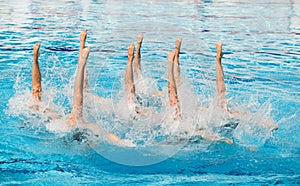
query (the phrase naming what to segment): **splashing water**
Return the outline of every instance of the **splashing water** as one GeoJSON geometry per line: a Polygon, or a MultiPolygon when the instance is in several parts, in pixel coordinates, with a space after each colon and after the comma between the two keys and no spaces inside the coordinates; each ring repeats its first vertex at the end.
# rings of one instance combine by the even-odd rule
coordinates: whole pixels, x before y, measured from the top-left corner
{"type": "Polygon", "coordinates": [[[264,145],[267,139],[271,138],[273,128],[275,127],[275,124],[270,114],[272,110],[270,100],[268,100],[258,108],[258,110],[254,113],[247,113],[246,116],[241,116],[239,120],[240,123],[234,131],[233,135],[235,142],[241,145],[248,147],[260,147],[264,145]]]}
{"type": "MultiPolygon", "coordinates": [[[[163,88],[161,92],[157,90],[159,80],[167,82],[166,78],[162,80],[140,76],[135,82],[137,98],[136,102],[128,103],[126,94],[122,89],[117,95],[110,98],[103,98],[93,93],[95,87],[90,87],[91,91],[88,93],[84,93],[84,117],[86,121],[96,124],[100,129],[100,134],[95,135],[92,128],[86,128],[70,129],[67,124],[68,118],[71,108],[73,97],[73,93],[74,75],[65,75],[70,73],[64,68],[55,56],[50,56],[46,63],[42,84],[43,90],[42,102],[38,103],[39,111],[30,108],[31,101],[30,84],[21,82],[28,74],[21,68],[14,87],[16,92],[14,96],[9,100],[9,108],[7,112],[14,116],[21,117],[24,123],[31,127],[49,131],[54,133],[58,136],[87,143],[95,149],[99,150],[111,143],[105,136],[105,134],[112,133],[128,141],[122,145],[135,146],[135,150],[142,154],[141,159],[148,157],[152,153],[156,154],[160,158],[145,162],[141,165],[155,163],[171,156],[179,150],[189,142],[195,141],[195,137],[201,140],[216,141],[224,141],[227,143],[235,143],[247,147],[262,147],[272,134],[271,129],[275,126],[271,116],[271,105],[270,100],[261,105],[254,101],[251,105],[259,106],[255,112],[243,111],[237,107],[233,108],[241,113],[237,116],[234,116],[224,111],[218,107],[214,98],[208,98],[206,102],[204,94],[199,96],[203,102],[209,103],[207,108],[200,108],[197,102],[197,98],[187,80],[183,74],[182,82],[178,87],[179,104],[181,109],[182,119],[175,121],[174,117],[176,110],[169,107],[168,99],[167,88],[163,88]],[[143,114],[136,114],[135,108],[143,109],[143,114]],[[57,113],[59,118],[53,117],[53,113],[57,113]]],[[[120,163],[129,164],[120,160],[113,154],[120,154],[119,148],[114,148],[116,152],[103,155],[107,158],[120,163]]]]}

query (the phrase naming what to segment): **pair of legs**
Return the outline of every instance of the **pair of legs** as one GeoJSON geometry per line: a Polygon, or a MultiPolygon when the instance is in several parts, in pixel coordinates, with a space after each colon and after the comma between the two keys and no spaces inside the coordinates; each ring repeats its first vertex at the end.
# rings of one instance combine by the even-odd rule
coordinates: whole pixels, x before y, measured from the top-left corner
{"type": "Polygon", "coordinates": [[[41,73],[40,71],[38,58],[39,56],[40,43],[39,42],[35,44],[33,48],[34,57],[33,58],[32,75],[32,95],[34,103],[40,102],[41,100],[42,94],[41,77],[41,73]]]}
{"type": "Polygon", "coordinates": [[[177,92],[177,88],[180,84],[181,82],[180,75],[180,71],[179,56],[181,45],[182,39],[180,38],[179,37],[176,41],[175,51],[174,49],[173,51],[168,53],[168,89],[169,105],[172,107],[176,107],[175,115],[175,119],[180,118],[181,118],[181,114],[180,105],[177,92]]]}
{"type": "Polygon", "coordinates": [[[74,86],[74,91],[73,96],[74,101],[72,110],[70,115],[68,124],[71,126],[72,126],[78,123],[82,123],[84,122],[82,117],[83,105],[83,98],[84,82],[88,82],[86,81],[84,81],[85,74],[86,68],[85,69],[86,65],[87,59],[89,55],[90,51],[90,47],[86,47],[88,48],[85,48],[80,52],[77,71],[74,86]]]}
{"type": "Polygon", "coordinates": [[[140,52],[143,39],[143,34],[140,34],[137,39],[137,50],[134,62],[134,70],[132,66],[134,57],[134,51],[135,47],[133,42],[128,48],[128,61],[125,72],[125,80],[126,92],[129,94],[135,93],[134,81],[133,74],[133,69],[136,80],[140,75],[141,71],[141,52],[140,52]]]}
{"type": "Polygon", "coordinates": [[[219,107],[226,111],[229,111],[226,98],[226,88],[224,80],[224,73],[221,61],[223,53],[222,52],[222,42],[218,42],[216,45],[216,53],[217,51],[216,58],[216,78],[217,96],[217,102],[219,107]]]}
{"type": "MultiPolygon", "coordinates": [[[[82,54],[85,47],[86,40],[87,34],[87,30],[83,30],[80,35],[80,48],[79,53],[78,62],[79,64],[80,60],[82,54]]],[[[84,68],[84,76],[83,89],[85,92],[89,92],[88,79],[88,73],[86,68],[84,68]]]]}
{"type": "MultiPolygon", "coordinates": [[[[125,88],[128,100],[129,101],[133,101],[135,96],[135,88],[133,74],[133,67],[132,65],[134,57],[134,43],[132,43],[128,48],[128,62],[126,66],[125,75],[125,88]]],[[[136,79],[140,76],[141,70],[141,55],[140,51],[143,39],[143,34],[140,34],[138,37],[137,47],[136,58],[135,56],[134,67],[134,72],[136,79]]]]}
{"type": "Polygon", "coordinates": [[[90,51],[90,47],[85,48],[85,44],[87,35],[87,30],[83,30],[80,35],[80,47],[78,61],[78,66],[76,75],[75,79],[73,96],[74,102],[73,100],[73,105],[71,113],[69,117],[69,122],[67,123],[71,126],[72,126],[78,123],[84,123],[82,115],[83,109],[83,91],[87,92],[89,91],[88,82],[88,78],[87,73],[86,64],[90,51]]]}
{"type": "MultiPolygon", "coordinates": [[[[222,50],[222,42],[218,42],[216,45],[216,89],[217,89],[216,93],[217,105],[225,111],[229,111],[230,112],[227,105],[226,94],[226,86],[224,80],[224,73],[221,61],[223,55],[222,50]]],[[[199,106],[198,109],[203,110],[207,110],[207,108],[199,106]]]]}

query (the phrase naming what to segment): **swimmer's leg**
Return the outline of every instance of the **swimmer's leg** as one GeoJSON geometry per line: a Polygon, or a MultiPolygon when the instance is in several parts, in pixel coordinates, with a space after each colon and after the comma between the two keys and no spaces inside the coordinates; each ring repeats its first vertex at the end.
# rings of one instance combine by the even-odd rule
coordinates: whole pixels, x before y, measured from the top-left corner
{"type": "Polygon", "coordinates": [[[40,44],[39,42],[35,44],[33,48],[34,55],[33,59],[32,74],[32,95],[34,99],[34,101],[38,101],[37,102],[41,101],[42,92],[41,79],[41,74],[39,66],[38,58],[39,54],[40,44]]]}
{"type": "Polygon", "coordinates": [[[74,101],[72,111],[69,118],[69,124],[70,126],[74,125],[78,122],[83,122],[82,118],[83,102],[83,90],[84,76],[84,72],[86,65],[87,59],[89,55],[90,51],[90,47],[83,49],[80,58],[76,75],[74,87],[74,92],[73,97],[74,95],[74,101]]]}
{"type": "Polygon", "coordinates": [[[35,44],[33,48],[34,53],[32,71],[32,89],[33,105],[31,105],[28,107],[37,111],[41,111],[46,114],[51,118],[53,119],[57,119],[61,117],[47,108],[42,108],[45,110],[43,110],[40,108],[38,103],[41,101],[42,92],[41,79],[41,74],[39,66],[38,58],[39,54],[40,44],[39,42],[35,44]]]}
{"type": "Polygon", "coordinates": [[[175,52],[173,51],[168,53],[168,90],[169,102],[170,106],[172,106],[176,105],[178,100],[177,95],[177,90],[175,81],[173,71],[173,67],[175,52]]]}
{"type": "MultiPolygon", "coordinates": [[[[87,30],[86,29],[82,31],[80,35],[80,49],[79,53],[78,62],[79,63],[81,55],[82,55],[83,50],[85,46],[87,34],[87,30]]],[[[86,67],[84,70],[84,81],[83,88],[84,92],[89,92],[88,79],[88,73],[86,67]]]]}
{"type": "Polygon", "coordinates": [[[176,43],[175,52],[174,67],[174,75],[175,81],[177,88],[180,84],[180,70],[179,55],[181,46],[182,38],[177,38],[176,43]]]}
{"type": "Polygon", "coordinates": [[[169,103],[171,107],[176,106],[176,117],[179,116],[180,116],[180,110],[178,97],[177,93],[177,89],[174,77],[173,68],[175,53],[175,51],[173,51],[168,53],[168,89],[169,103]]]}
{"type": "Polygon", "coordinates": [[[140,34],[137,39],[137,47],[135,59],[134,64],[134,73],[136,80],[139,76],[141,71],[141,55],[140,51],[143,39],[143,34],[140,34]]]}
{"type": "Polygon", "coordinates": [[[134,44],[132,43],[128,48],[128,61],[125,72],[125,88],[128,98],[128,100],[133,100],[135,92],[135,88],[133,80],[133,73],[132,64],[134,56],[134,44]]]}
{"type": "Polygon", "coordinates": [[[216,79],[217,93],[218,105],[223,109],[227,111],[228,111],[227,103],[226,98],[226,87],[224,81],[224,73],[222,65],[221,60],[223,54],[222,53],[222,42],[218,42],[216,45],[217,54],[216,55],[216,79]]]}

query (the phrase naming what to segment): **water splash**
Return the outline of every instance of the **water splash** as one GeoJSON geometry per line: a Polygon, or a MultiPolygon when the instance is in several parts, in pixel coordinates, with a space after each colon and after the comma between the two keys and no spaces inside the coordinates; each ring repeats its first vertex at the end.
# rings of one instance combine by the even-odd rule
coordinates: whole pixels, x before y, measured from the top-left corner
{"type": "MultiPolygon", "coordinates": [[[[234,143],[247,147],[262,147],[272,135],[271,129],[275,126],[271,115],[272,105],[270,100],[263,104],[259,103],[255,96],[251,97],[251,104],[230,104],[240,114],[235,116],[219,108],[215,99],[204,94],[211,91],[212,83],[204,79],[210,86],[203,86],[202,94],[196,95],[188,79],[183,74],[181,83],[178,87],[178,94],[182,120],[174,120],[175,108],[169,108],[169,102],[166,78],[153,78],[141,76],[135,80],[136,92],[136,101],[128,104],[127,96],[122,88],[117,94],[107,98],[103,98],[96,94],[99,87],[90,87],[90,93],[84,93],[84,120],[91,124],[71,129],[67,123],[73,100],[73,86],[75,77],[69,68],[63,66],[55,55],[49,57],[43,66],[44,70],[42,83],[43,93],[42,102],[38,103],[39,111],[30,108],[31,101],[30,82],[25,80],[29,73],[27,61],[21,67],[14,86],[16,93],[9,101],[7,113],[19,118],[30,127],[48,131],[68,140],[73,140],[85,143],[98,150],[102,154],[103,146],[108,148],[115,145],[135,146],[133,151],[138,151],[141,159],[148,157],[152,152],[158,157],[143,163],[148,164],[160,161],[173,155],[189,143],[201,143],[205,141],[222,141],[230,144],[234,143]],[[114,134],[125,140],[121,144],[116,144],[108,138],[108,134],[114,134]],[[159,81],[164,82],[166,87],[158,91],[159,81]],[[143,110],[142,114],[136,114],[136,108],[143,110]],[[205,104],[199,108],[199,103],[205,104]],[[52,113],[56,113],[55,118],[52,113]]],[[[109,159],[115,158],[120,149],[114,148],[114,153],[103,155],[109,159]]],[[[124,82],[122,77],[120,82],[124,82]]]]}
{"type": "Polygon", "coordinates": [[[252,113],[242,113],[239,117],[239,124],[235,130],[234,131],[233,136],[235,143],[236,143],[243,146],[250,147],[260,147],[264,145],[267,139],[269,139],[272,135],[272,131],[276,126],[270,114],[272,110],[270,99],[260,106],[256,112],[252,113]]]}

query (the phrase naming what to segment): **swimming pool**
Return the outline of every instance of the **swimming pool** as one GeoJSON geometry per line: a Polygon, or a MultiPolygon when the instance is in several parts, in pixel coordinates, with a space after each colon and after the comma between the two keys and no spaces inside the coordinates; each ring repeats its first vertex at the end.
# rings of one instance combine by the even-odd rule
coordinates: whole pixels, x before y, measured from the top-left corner
{"type": "MultiPolygon", "coordinates": [[[[181,1],[58,1],[48,2],[27,0],[20,2],[1,1],[0,33],[1,41],[0,48],[1,94],[0,137],[0,180],[3,185],[25,184],[58,185],[91,184],[163,185],[174,184],[229,184],[233,183],[254,184],[299,184],[300,176],[300,150],[299,146],[300,96],[300,5],[298,1],[271,0],[261,1],[232,0],[181,1]],[[267,133],[250,127],[247,134],[235,133],[236,145],[219,142],[211,142],[200,140],[188,141],[172,155],[146,166],[129,166],[109,160],[102,155],[119,152],[126,156],[127,151],[123,151],[118,147],[104,145],[99,148],[91,148],[85,143],[70,140],[68,136],[47,129],[42,119],[24,116],[22,108],[30,87],[31,78],[32,46],[37,41],[41,41],[40,60],[46,99],[55,98],[54,103],[61,106],[60,110],[62,114],[70,113],[70,83],[76,70],[79,42],[79,33],[84,29],[88,29],[87,45],[92,47],[87,66],[92,91],[103,97],[111,97],[115,100],[122,95],[123,83],[122,79],[127,59],[127,45],[136,41],[136,37],[140,32],[145,34],[142,50],[142,69],[144,78],[151,78],[147,85],[163,90],[166,85],[166,53],[173,49],[177,37],[183,38],[180,58],[183,78],[187,88],[182,94],[182,99],[188,103],[189,98],[201,105],[208,106],[215,90],[215,42],[223,41],[225,80],[231,107],[251,111],[255,117],[262,121],[267,117],[271,117],[279,127],[278,131],[267,133]]],[[[89,116],[91,120],[97,120],[99,116],[89,116]]],[[[143,123],[152,123],[151,117],[143,123]]],[[[164,155],[159,150],[158,155],[164,155]]],[[[133,131],[132,136],[138,135],[133,131]]]]}

